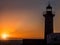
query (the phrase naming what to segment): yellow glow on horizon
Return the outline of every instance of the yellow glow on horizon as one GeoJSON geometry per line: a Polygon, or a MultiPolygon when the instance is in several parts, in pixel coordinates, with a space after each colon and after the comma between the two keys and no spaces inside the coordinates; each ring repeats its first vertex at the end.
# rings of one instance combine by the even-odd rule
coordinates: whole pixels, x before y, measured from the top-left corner
{"type": "Polygon", "coordinates": [[[1,37],[3,40],[7,40],[9,36],[10,35],[6,33],[2,33],[1,36],[1,37]]]}

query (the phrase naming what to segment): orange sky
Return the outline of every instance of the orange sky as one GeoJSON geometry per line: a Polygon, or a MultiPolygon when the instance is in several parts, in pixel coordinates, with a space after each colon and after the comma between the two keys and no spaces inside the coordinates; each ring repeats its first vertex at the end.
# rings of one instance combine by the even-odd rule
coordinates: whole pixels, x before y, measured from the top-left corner
{"type": "Polygon", "coordinates": [[[43,30],[42,26],[43,28],[42,22],[39,21],[39,17],[37,16],[33,16],[36,15],[37,15],[37,11],[33,11],[29,10],[31,11],[27,10],[27,11],[24,10],[20,11],[22,10],[10,11],[6,10],[2,12],[1,13],[1,22],[0,26],[1,24],[0,29],[1,29],[0,32],[3,33],[7,33],[11,36],[10,37],[14,38],[12,37],[19,38],[28,38],[41,39],[45,36],[44,35],[42,28],[43,30]]]}
{"type": "MultiPolygon", "coordinates": [[[[4,0],[3,1],[1,0],[0,1],[0,33],[7,33],[11,36],[9,37],[22,38],[36,38],[40,39],[44,37],[44,20],[43,13],[45,10],[48,3],[48,0],[44,1],[46,0],[40,0],[42,1],[38,0],[29,0],[25,1],[27,0],[20,1],[22,0],[17,0],[11,1],[13,0],[6,0],[8,1],[4,0]]],[[[54,30],[55,34],[57,31],[59,34],[60,30],[60,0],[56,1],[58,0],[51,0],[50,2],[53,8],[53,11],[57,12],[55,13],[54,22],[54,30]],[[56,6],[55,4],[56,2],[56,6]]]]}

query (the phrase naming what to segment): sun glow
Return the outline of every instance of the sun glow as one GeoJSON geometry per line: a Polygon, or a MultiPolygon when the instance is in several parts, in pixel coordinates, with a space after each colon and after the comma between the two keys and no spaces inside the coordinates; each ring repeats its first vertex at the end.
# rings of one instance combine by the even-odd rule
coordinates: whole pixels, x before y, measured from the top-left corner
{"type": "Polygon", "coordinates": [[[2,35],[1,33],[1,37],[3,40],[7,40],[9,36],[8,34],[4,33],[2,35]]]}

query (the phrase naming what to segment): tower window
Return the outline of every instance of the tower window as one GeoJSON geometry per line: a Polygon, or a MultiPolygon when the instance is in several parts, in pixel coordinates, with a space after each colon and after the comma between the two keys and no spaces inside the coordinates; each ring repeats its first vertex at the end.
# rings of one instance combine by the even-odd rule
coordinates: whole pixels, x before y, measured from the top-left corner
{"type": "Polygon", "coordinates": [[[47,9],[47,11],[51,11],[51,9],[47,9]]]}

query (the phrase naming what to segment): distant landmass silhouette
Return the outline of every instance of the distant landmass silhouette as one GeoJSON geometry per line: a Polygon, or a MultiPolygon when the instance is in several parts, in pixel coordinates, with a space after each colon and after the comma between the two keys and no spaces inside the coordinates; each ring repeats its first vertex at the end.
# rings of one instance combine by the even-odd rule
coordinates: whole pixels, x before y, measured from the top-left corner
{"type": "Polygon", "coordinates": [[[23,40],[18,40],[14,39],[16,40],[2,40],[4,41],[0,40],[0,45],[23,45],[23,40]]]}
{"type": "Polygon", "coordinates": [[[0,40],[0,44],[3,45],[43,45],[44,44],[43,41],[45,40],[41,39],[27,39],[19,40],[21,39],[17,40],[16,39],[14,40],[6,40],[8,41],[4,40],[5,41],[0,40]]]}

